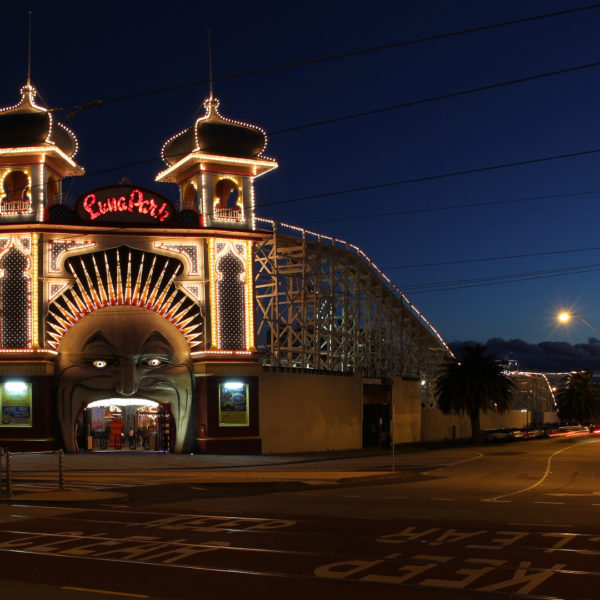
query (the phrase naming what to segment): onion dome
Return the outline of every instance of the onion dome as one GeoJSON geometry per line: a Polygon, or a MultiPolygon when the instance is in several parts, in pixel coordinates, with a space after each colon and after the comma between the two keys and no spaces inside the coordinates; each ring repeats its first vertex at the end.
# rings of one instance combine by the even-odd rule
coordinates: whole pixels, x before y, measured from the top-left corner
{"type": "Polygon", "coordinates": [[[72,131],[54,119],[52,113],[45,108],[36,104],[35,99],[37,92],[31,85],[27,84],[21,90],[21,99],[19,103],[11,107],[0,109],[0,148],[57,147],[70,158],[74,156],[78,147],[77,139],[72,131]]]}
{"type": "Polygon", "coordinates": [[[184,157],[194,152],[202,152],[206,154],[239,158],[252,159],[259,157],[266,146],[266,133],[259,127],[228,119],[221,116],[218,111],[219,100],[211,96],[204,103],[206,114],[197,120],[194,125],[169,139],[164,145],[162,151],[162,157],[169,165],[173,165],[184,157]]]}

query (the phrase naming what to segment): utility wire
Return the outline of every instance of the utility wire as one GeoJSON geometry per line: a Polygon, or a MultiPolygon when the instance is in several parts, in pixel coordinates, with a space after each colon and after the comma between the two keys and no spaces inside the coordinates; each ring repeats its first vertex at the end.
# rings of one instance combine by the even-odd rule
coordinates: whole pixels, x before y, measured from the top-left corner
{"type": "Polygon", "coordinates": [[[347,115],[314,122],[311,122],[288,128],[269,132],[269,136],[273,136],[305,129],[334,123],[363,117],[395,110],[424,104],[441,100],[453,98],[522,83],[592,68],[600,66],[600,61],[587,64],[534,75],[512,80],[478,87],[399,104],[360,112],[347,115]]]}
{"type": "MultiPolygon", "coordinates": [[[[390,106],[333,118],[327,120],[312,122],[272,132],[266,132],[270,136],[293,132],[298,130],[320,126],[340,121],[358,118],[365,116],[442,100],[455,97],[477,93],[483,91],[517,84],[525,82],[582,70],[593,68],[600,66],[600,61],[555,71],[538,74],[524,78],[506,81],[470,89],[413,101],[406,103],[390,106]]],[[[85,176],[92,176],[118,170],[132,166],[137,166],[158,161],[159,157],[154,157],[86,173],[85,176]]],[[[50,111],[57,111],[63,109],[50,109],[50,111]]]]}
{"type": "Polygon", "coordinates": [[[407,179],[384,183],[343,189],[331,192],[301,196],[273,202],[261,203],[261,206],[270,206],[342,195],[392,187],[401,185],[431,181],[464,175],[493,171],[518,166],[541,163],[550,161],[583,156],[592,155],[600,153],[600,149],[593,149],[582,151],[548,156],[546,157],[517,161],[470,169],[448,172],[440,174],[407,179]]]}
{"type": "Polygon", "coordinates": [[[477,287],[484,287],[507,283],[515,283],[539,279],[550,278],[572,275],[583,274],[600,270],[600,264],[592,264],[573,267],[569,267],[524,273],[466,280],[459,280],[428,284],[419,284],[404,286],[399,286],[403,291],[413,296],[417,294],[463,289],[477,287]]]}
{"type": "MultiPolygon", "coordinates": [[[[298,67],[396,48],[403,47],[485,31],[531,22],[537,21],[600,8],[600,2],[589,5],[527,17],[486,25],[469,28],[407,40],[313,58],[240,72],[213,78],[213,81],[221,81],[298,67]]],[[[56,111],[70,111],[69,116],[73,116],[77,112],[102,105],[176,90],[199,85],[206,85],[209,80],[203,79],[175,85],[103,99],[99,99],[73,106],[52,109],[56,111]]]]}
{"type": "Polygon", "coordinates": [[[401,216],[424,213],[439,212],[459,209],[510,204],[543,200],[564,198],[578,196],[592,195],[600,193],[600,189],[588,191],[560,194],[537,196],[491,201],[487,201],[432,207],[408,209],[400,211],[393,211],[382,213],[372,213],[364,215],[326,218],[307,221],[301,221],[299,225],[311,225],[319,223],[328,223],[381,218],[382,217],[401,216]]]}
{"type": "Polygon", "coordinates": [[[543,256],[596,251],[600,250],[600,247],[590,247],[586,248],[569,249],[549,251],[530,253],[479,258],[434,262],[382,267],[383,271],[397,270],[415,268],[461,264],[496,261],[543,256]]]}

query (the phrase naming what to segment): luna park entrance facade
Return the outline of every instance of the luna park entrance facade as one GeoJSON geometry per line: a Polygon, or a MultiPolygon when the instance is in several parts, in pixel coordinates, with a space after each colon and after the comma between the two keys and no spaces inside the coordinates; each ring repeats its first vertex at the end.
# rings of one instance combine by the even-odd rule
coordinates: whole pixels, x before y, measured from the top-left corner
{"type": "Polygon", "coordinates": [[[168,406],[150,400],[113,398],[91,402],[79,413],[75,425],[75,434],[77,445],[79,451],[101,452],[106,451],[173,452],[174,430],[174,420],[168,406]]]}

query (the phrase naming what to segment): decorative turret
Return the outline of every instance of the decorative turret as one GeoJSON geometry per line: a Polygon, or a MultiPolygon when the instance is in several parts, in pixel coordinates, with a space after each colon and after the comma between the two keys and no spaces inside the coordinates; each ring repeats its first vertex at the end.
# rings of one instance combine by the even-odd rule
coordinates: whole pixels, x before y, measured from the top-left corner
{"type": "Polygon", "coordinates": [[[0,110],[0,222],[43,221],[46,209],[61,202],[61,182],[64,177],[84,174],[83,168],[76,164],[73,159],[78,147],[77,140],[73,132],[61,123],[55,120],[51,112],[35,103],[36,89],[28,83],[21,90],[21,99],[18,104],[0,110]]]}
{"type": "Polygon", "coordinates": [[[260,127],[231,120],[220,115],[218,109],[219,101],[211,95],[204,103],[206,112],[204,116],[196,120],[195,124],[170,138],[163,146],[162,157],[169,167],[157,175],[156,180],[177,183],[180,189],[180,211],[196,211],[200,216],[200,223],[206,227],[241,229],[254,229],[254,197],[253,182],[255,178],[277,167],[277,161],[261,156],[266,144],[266,134],[260,127]]]}

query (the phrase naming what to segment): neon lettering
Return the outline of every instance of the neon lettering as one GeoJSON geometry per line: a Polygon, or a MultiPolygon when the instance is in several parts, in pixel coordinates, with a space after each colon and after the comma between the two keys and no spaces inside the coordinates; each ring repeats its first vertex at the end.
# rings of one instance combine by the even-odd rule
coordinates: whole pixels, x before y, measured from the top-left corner
{"type": "Polygon", "coordinates": [[[156,221],[163,222],[170,218],[171,212],[167,202],[163,202],[160,206],[154,198],[145,198],[143,193],[140,189],[135,189],[130,193],[129,198],[123,196],[117,197],[109,197],[103,200],[97,199],[95,193],[90,193],[84,198],[82,206],[92,222],[104,214],[111,213],[136,213],[140,215],[147,215],[156,221]]]}
{"type": "Polygon", "coordinates": [[[94,211],[93,206],[96,202],[95,194],[90,194],[83,200],[83,207],[86,212],[90,215],[90,219],[93,220],[97,218],[101,214],[94,211]]]}

